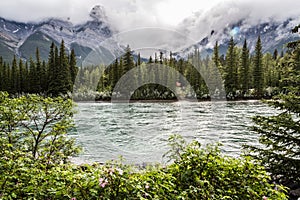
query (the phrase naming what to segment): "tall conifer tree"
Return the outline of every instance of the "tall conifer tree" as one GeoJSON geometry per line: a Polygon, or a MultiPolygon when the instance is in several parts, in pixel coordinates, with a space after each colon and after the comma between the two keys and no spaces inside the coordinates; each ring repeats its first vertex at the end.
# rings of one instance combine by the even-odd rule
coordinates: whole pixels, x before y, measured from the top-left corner
{"type": "Polygon", "coordinates": [[[16,56],[15,55],[12,62],[11,75],[10,73],[11,88],[10,92],[13,94],[16,94],[18,91],[18,69],[16,56]]]}
{"type": "Polygon", "coordinates": [[[262,60],[263,58],[261,40],[259,35],[255,48],[255,51],[253,67],[254,67],[253,72],[253,84],[256,94],[257,97],[262,97],[263,95],[263,69],[262,60]]]}
{"type": "Polygon", "coordinates": [[[242,52],[240,60],[240,77],[241,89],[244,96],[249,89],[249,80],[250,82],[249,75],[249,71],[250,61],[249,54],[249,50],[247,46],[247,42],[245,38],[242,50],[242,52]]]}
{"type": "Polygon", "coordinates": [[[129,45],[128,45],[125,50],[125,53],[123,57],[123,63],[124,61],[123,65],[124,73],[128,72],[130,70],[134,67],[134,62],[132,53],[130,48],[129,45]]]}
{"type": "Polygon", "coordinates": [[[36,65],[35,63],[36,67],[36,92],[39,93],[41,92],[42,88],[42,78],[43,80],[41,61],[39,52],[39,48],[36,48],[36,65]]]}
{"type": "Polygon", "coordinates": [[[237,87],[237,82],[238,78],[237,73],[237,58],[235,50],[235,44],[233,38],[234,37],[231,37],[228,48],[226,56],[226,66],[224,72],[225,70],[225,87],[227,95],[231,95],[231,98],[234,98],[236,93],[237,87]]]}
{"type": "Polygon", "coordinates": [[[70,65],[71,78],[72,84],[73,85],[75,84],[75,80],[78,72],[78,67],[76,65],[76,57],[74,49],[71,50],[69,65],[70,65]]]}

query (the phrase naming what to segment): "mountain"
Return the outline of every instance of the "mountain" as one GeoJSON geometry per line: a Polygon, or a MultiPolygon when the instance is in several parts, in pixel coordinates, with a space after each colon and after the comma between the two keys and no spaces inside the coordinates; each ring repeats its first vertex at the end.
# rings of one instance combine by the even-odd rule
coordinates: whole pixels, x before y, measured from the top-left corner
{"type": "Polygon", "coordinates": [[[194,52],[195,48],[199,49],[203,57],[211,54],[216,41],[218,41],[220,48],[220,54],[225,54],[229,40],[232,36],[238,46],[242,46],[244,39],[247,39],[251,52],[253,52],[255,44],[260,34],[263,46],[263,51],[272,53],[276,48],[278,52],[286,50],[285,43],[299,39],[298,34],[292,34],[291,29],[296,25],[300,23],[299,15],[292,14],[278,17],[273,13],[267,12],[263,15],[255,13],[249,5],[229,3],[224,3],[213,8],[206,12],[198,12],[182,21],[173,31],[157,28],[151,28],[137,29],[125,32],[119,32],[109,23],[103,7],[98,5],[93,8],[90,13],[90,20],[84,23],[75,25],[68,20],[52,18],[38,23],[27,23],[17,22],[0,18],[0,54],[6,62],[11,62],[14,54],[24,59],[29,59],[32,55],[34,58],[36,46],[39,48],[42,59],[47,59],[50,45],[53,41],[57,46],[63,39],[69,52],[73,48],[77,56],[78,66],[85,62],[88,64],[109,63],[116,57],[121,56],[125,46],[129,44],[136,53],[149,47],[163,52],[168,56],[168,51],[172,50],[177,57],[187,57],[190,53],[194,52]],[[197,38],[192,40],[186,38],[197,38]]]}
{"type": "Polygon", "coordinates": [[[248,26],[244,23],[244,19],[239,22],[235,22],[220,30],[216,30],[212,29],[209,34],[195,44],[194,44],[189,47],[178,53],[181,57],[185,57],[189,54],[194,52],[195,48],[200,50],[202,56],[204,57],[211,54],[213,51],[213,47],[218,41],[220,54],[225,55],[229,42],[230,38],[233,37],[235,42],[237,46],[242,46],[245,39],[246,39],[251,52],[254,52],[255,46],[258,37],[260,35],[263,46],[263,52],[268,52],[273,53],[277,48],[278,52],[287,50],[286,44],[292,41],[299,40],[300,38],[298,34],[293,34],[291,31],[295,24],[293,19],[288,19],[281,22],[275,22],[271,21],[262,23],[252,26],[248,26]]]}
{"type": "Polygon", "coordinates": [[[286,51],[286,43],[300,39],[299,34],[294,34],[290,31],[297,25],[300,24],[300,10],[296,14],[286,12],[285,16],[280,15],[271,9],[259,12],[252,8],[252,6],[247,1],[238,3],[234,2],[220,4],[206,12],[200,13],[201,12],[195,13],[181,22],[178,28],[180,30],[186,35],[192,38],[197,38],[197,42],[177,53],[184,58],[190,53],[194,52],[195,48],[199,49],[202,55],[203,56],[210,55],[217,40],[218,41],[220,54],[225,54],[230,38],[233,37],[236,44],[241,47],[243,45],[244,39],[247,39],[248,45],[250,52],[254,51],[258,36],[260,36],[263,46],[263,51],[273,53],[276,48],[279,52],[286,51]]]}
{"type": "MultiPolygon", "coordinates": [[[[24,59],[29,59],[32,55],[34,58],[36,47],[39,47],[40,53],[42,59],[47,59],[50,45],[53,41],[57,46],[63,39],[68,50],[74,49],[77,55],[77,60],[81,63],[88,54],[93,50],[99,50],[98,47],[100,43],[113,35],[114,31],[108,23],[103,7],[99,6],[95,6],[90,13],[91,20],[79,25],[73,25],[71,22],[53,18],[47,20],[39,23],[23,23],[7,20],[3,18],[0,18],[0,54],[4,59],[6,61],[10,62],[15,54],[24,59]]],[[[114,43],[116,51],[120,51],[122,48],[115,44],[114,43]]],[[[106,55],[110,57],[114,55],[106,55]]]]}

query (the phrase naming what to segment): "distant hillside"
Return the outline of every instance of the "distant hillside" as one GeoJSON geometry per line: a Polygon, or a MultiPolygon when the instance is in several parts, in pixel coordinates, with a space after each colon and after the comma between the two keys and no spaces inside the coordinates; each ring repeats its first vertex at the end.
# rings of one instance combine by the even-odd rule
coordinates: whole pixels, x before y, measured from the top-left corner
{"type": "MultiPolygon", "coordinates": [[[[167,56],[167,50],[163,47],[167,47],[178,57],[187,57],[190,53],[194,52],[195,48],[199,49],[203,57],[211,54],[216,40],[219,44],[220,55],[225,54],[230,38],[233,37],[238,46],[242,46],[244,39],[246,39],[251,52],[253,52],[256,41],[260,34],[263,46],[263,51],[273,53],[276,48],[279,53],[286,50],[286,43],[292,41],[299,39],[298,34],[292,34],[291,30],[295,25],[300,23],[300,19],[292,18],[280,19],[274,19],[271,17],[253,22],[251,12],[247,12],[240,8],[238,4],[229,5],[225,4],[200,15],[196,13],[192,16],[186,19],[176,28],[178,33],[188,37],[194,35],[197,40],[182,47],[182,41],[174,36],[172,31],[168,31],[162,32],[168,35],[159,36],[161,29],[157,29],[157,34],[152,34],[156,29],[146,29],[140,35],[138,30],[125,33],[121,33],[114,29],[108,22],[107,17],[102,6],[95,6],[90,13],[91,20],[79,25],[73,25],[71,22],[53,18],[39,23],[24,23],[12,21],[0,18],[0,54],[6,62],[11,62],[14,54],[22,58],[27,59],[35,55],[35,49],[39,46],[40,54],[42,59],[47,59],[50,45],[53,41],[56,45],[64,39],[67,50],[74,49],[76,54],[79,67],[91,52],[95,52],[95,56],[88,57],[88,63],[95,64],[99,64],[99,62],[110,62],[120,55],[128,43],[130,45],[137,40],[147,40],[147,43],[141,43],[160,50],[167,56]],[[125,39],[131,34],[131,41],[116,41],[114,36],[119,34],[123,35],[125,39]],[[110,39],[105,46],[99,47],[100,43],[110,39]],[[230,9],[237,12],[226,12],[230,9]]],[[[132,48],[137,54],[142,47],[138,46],[137,51],[134,47],[132,48]]]]}
{"type": "Polygon", "coordinates": [[[112,36],[113,32],[106,21],[106,17],[101,6],[95,6],[90,13],[91,20],[81,25],[73,25],[72,23],[58,19],[50,19],[46,21],[34,24],[35,23],[21,23],[0,18],[0,55],[3,57],[4,61],[11,62],[14,54],[15,54],[24,59],[29,59],[32,55],[34,58],[36,47],[39,47],[41,58],[46,60],[48,57],[50,44],[53,42],[58,45],[63,39],[69,51],[74,47],[79,65],[84,59],[93,49],[97,49],[99,43],[112,36]]]}

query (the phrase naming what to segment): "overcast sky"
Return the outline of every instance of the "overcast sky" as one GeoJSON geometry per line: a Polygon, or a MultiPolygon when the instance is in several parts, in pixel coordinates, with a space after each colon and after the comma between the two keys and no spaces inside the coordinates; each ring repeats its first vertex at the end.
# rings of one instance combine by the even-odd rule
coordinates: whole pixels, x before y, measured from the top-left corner
{"type": "Polygon", "coordinates": [[[89,12],[94,5],[103,5],[110,21],[118,24],[119,29],[125,29],[134,27],[149,26],[175,26],[185,18],[190,16],[197,12],[203,12],[209,10],[215,6],[230,2],[239,2],[241,3],[248,2],[247,7],[253,7],[253,12],[258,15],[271,13],[280,15],[299,10],[300,2],[299,0],[246,0],[162,0],[1,0],[0,5],[0,16],[6,18],[24,22],[41,20],[50,17],[57,17],[65,19],[69,18],[74,23],[80,23],[86,21],[89,17],[89,12]]]}
{"type": "Polygon", "coordinates": [[[132,26],[138,27],[142,25],[146,26],[175,25],[186,17],[190,16],[195,12],[201,10],[207,10],[222,0],[145,0],[1,0],[0,5],[0,15],[3,17],[19,21],[35,21],[50,17],[60,17],[66,19],[70,16],[72,23],[77,23],[84,22],[89,17],[89,12],[93,6],[99,4],[104,6],[109,19],[117,23],[120,23],[119,27],[126,28],[132,26]]]}
{"type": "Polygon", "coordinates": [[[105,9],[107,17],[111,24],[120,31],[134,28],[149,27],[170,27],[178,25],[184,19],[188,17],[190,21],[192,20],[196,21],[199,14],[206,18],[208,17],[202,14],[208,11],[216,11],[211,13],[218,13],[223,21],[227,19],[229,11],[237,14],[231,16],[240,17],[235,15],[245,15],[245,17],[258,19],[268,17],[281,17],[300,16],[300,0],[210,0],[1,0],[0,5],[0,16],[5,18],[23,22],[34,21],[39,21],[46,18],[55,17],[65,19],[69,18],[74,24],[82,23],[89,19],[89,13],[94,5],[102,5],[105,9]]]}

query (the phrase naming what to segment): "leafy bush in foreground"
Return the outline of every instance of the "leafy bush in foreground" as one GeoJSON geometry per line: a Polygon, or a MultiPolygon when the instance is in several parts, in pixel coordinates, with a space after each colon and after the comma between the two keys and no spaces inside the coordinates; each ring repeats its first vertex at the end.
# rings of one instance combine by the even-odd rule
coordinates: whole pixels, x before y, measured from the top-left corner
{"type": "Polygon", "coordinates": [[[59,97],[54,99],[35,96],[31,96],[9,99],[6,94],[0,94],[0,109],[1,113],[0,124],[0,142],[1,146],[0,155],[0,199],[36,199],[40,200],[69,199],[75,200],[88,199],[94,200],[101,199],[199,199],[262,199],[264,195],[272,199],[285,199],[284,188],[269,183],[270,178],[262,166],[254,162],[247,157],[243,158],[234,158],[222,155],[217,146],[208,146],[204,148],[196,141],[186,145],[180,136],[172,136],[169,141],[171,146],[168,155],[173,162],[165,166],[160,165],[150,166],[143,168],[116,163],[85,165],[78,166],[67,162],[68,157],[76,154],[78,150],[73,140],[66,136],[67,130],[72,127],[72,103],[68,100],[59,97]]]}
{"type": "Polygon", "coordinates": [[[13,166],[13,173],[9,176],[1,177],[1,186],[6,181],[5,188],[1,187],[2,199],[94,199],[256,199],[262,199],[265,195],[271,199],[286,199],[281,187],[268,183],[269,177],[261,166],[253,163],[247,158],[243,159],[238,159],[222,156],[217,148],[199,149],[199,144],[191,143],[181,155],[181,159],[166,167],[158,166],[150,166],[145,169],[139,169],[135,167],[114,163],[103,165],[96,164],[79,166],[68,164],[63,164],[54,166],[49,169],[45,168],[42,164],[36,164],[26,159],[19,159],[13,166]]]}
{"type": "Polygon", "coordinates": [[[12,174],[1,177],[1,186],[6,180],[5,187],[1,187],[2,199],[78,199],[158,199],[256,199],[261,199],[266,196],[270,199],[286,199],[283,188],[269,183],[269,177],[262,166],[254,163],[248,158],[233,158],[221,155],[217,147],[209,147],[201,149],[199,143],[193,142],[186,147],[180,154],[180,158],[174,161],[174,163],[164,167],[159,165],[155,166],[148,166],[142,169],[138,167],[125,165],[118,163],[108,163],[104,165],[97,164],[80,166],[69,164],[58,164],[48,168],[41,164],[25,158],[20,158],[16,161],[8,161],[14,163],[12,166],[13,170],[12,174]]]}

